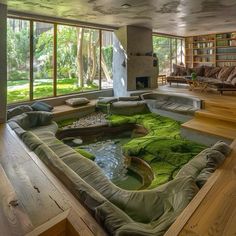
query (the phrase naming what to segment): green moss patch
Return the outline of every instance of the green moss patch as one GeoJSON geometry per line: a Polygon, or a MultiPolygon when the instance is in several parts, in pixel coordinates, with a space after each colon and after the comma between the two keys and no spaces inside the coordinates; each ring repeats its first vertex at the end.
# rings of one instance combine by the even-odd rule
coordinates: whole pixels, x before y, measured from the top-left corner
{"type": "Polygon", "coordinates": [[[125,155],[136,156],[146,161],[151,167],[155,175],[155,178],[149,188],[153,188],[160,185],[165,183],[173,179],[178,170],[192,158],[200,152],[206,147],[196,143],[182,138],[180,135],[180,122],[168,118],[153,114],[144,114],[142,115],[127,116],[113,115],[109,116],[109,121],[112,126],[116,126],[127,123],[134,123],[139,124],[145,127],[149,132],[146,136],[132,139],[131,141],[123,145],[123,151],[125,155]]]}
{"type": "Polygon", "coordinates": [[[83,156],[91,160],[95,160],[95,155],[94,155],[91,153],[83,149],[79,148],[74,148],[74,150],[81,154],[83,156]]]}
{"type": "Polygon", "coordinates": [[[71,125],[76,121],[79,119],[77,118],[68,118],[70,119],[65,119],[58,121],[57,122],[59,128],[62,128],[66,126],[71,125]]]}

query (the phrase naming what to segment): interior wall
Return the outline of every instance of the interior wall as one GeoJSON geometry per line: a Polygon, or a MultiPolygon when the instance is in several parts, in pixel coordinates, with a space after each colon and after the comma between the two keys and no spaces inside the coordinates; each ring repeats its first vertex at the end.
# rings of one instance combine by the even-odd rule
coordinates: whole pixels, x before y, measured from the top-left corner
{"type": "Polygon", "coordinates": [[[0,4],[0,123],[5,123],[6,119],[6,106],[7,102],[6,98],[7,88],[7,6],[2,4],[0,4]]]}

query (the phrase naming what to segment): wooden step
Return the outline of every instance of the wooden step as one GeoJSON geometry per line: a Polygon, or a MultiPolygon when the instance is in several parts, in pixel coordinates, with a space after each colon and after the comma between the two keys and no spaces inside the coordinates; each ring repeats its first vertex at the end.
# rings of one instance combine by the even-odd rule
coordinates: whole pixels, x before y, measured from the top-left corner
{"type": "Polygon", "coordinates": [[[194,130],[217,136],[232,140],[236,138],[236,123],[235,123],[224,121],[202,117],[195,117],[195,118],[183,124],[182,125],[183,128],[191,129],[194,130]]]}
{"type": "Polygon", "coordinates": [[[200,110],[195,112],[195,117],[200,118],[207,118],[216,120],[232,122],[232,123],[236,123],[236,113],[235,115],[231,114],[232,115],[226,115],[226,114],[222,112],[223,113],[216,113],[211,111],[205,110],[200,110]]]}
{"type": "Polygon", "coordinates": [[[224,114],[226,116],[235,116],[236,118],[236,102],[233,103],[233,102],[230,103],[222,101],[223,102],[216,102],[208,101],[204,101],[203,107],[205,108],[203,109],[219,114],[224,114]]]}

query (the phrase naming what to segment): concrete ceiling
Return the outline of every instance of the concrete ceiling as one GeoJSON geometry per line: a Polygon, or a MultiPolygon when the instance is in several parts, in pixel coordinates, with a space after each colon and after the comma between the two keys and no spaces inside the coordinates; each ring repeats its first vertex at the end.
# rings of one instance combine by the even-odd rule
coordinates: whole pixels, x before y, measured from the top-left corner
{"type": "Polygon", "coordinates": [[[168,0],[37,0],[0,0],[0,3],[8,4],[8,9],[12,11],[17,11],[32,14],[63,18],[73,20],[116,27],[127,25],[145,26],[151,28],[156,32],[182,36],[231,31],[236,30],[236,0],[178,0],[174,1],[168,0]],[[120,6],[127,3],[132,7],[125,9],[120,6]]]}

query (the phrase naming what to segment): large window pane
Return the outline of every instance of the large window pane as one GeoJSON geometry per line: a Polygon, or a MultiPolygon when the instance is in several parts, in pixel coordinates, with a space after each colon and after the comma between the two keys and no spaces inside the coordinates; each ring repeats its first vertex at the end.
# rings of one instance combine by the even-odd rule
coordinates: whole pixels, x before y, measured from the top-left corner
{"type": "Polygon", "coordinates": [[[59,25],[57,33],[58,38],[57,45],[57,94],[59,95],[71,93],[98,89],[99,83],[99,31],[95,30],[77,27],[59,25]]]}
{"type": "Polygon", "coordinates": [[[8,72],[7,91],[8,89],[7,95],[7,99],[8,103],[18,102],[22,101],[29,100],[29,57],[30,53],[29,44],[29,21],[16,19],[8,19],[7,38],[8,36],[7,42],[7,46],[8,72]]]}
{"type": "Polygon", "coordinates": [[[33,97],[34,99],[46,97],[53,96],[53,42],[53,38],[54,26],[53,24],[38,22],[34,22],[34,72],[33,79],[34,77],[33,86],[33,97]]]}
{"type": "Polygon", "coordinates": [[[153,36],[153,48],[154,54],[155,52],[157,56],[159,61],[159,74],[170,74],[171,70],[171,51],[170,53],[171,45],[171,39],[167,37],[155,36],[153,36]]]}
{"type": "Polygon", "coordinates": [[[159,60],[159,74],[164,74],[169,75],[172,71],[172,65],[175,64],[183,64],[184,62],[184,48],[183,39],[176,38],[163,36],[158,36],[154,35],[153,38],[153,49],[157,56],[159,60]]]}
{"type": "Polygon", "coordinates": [[[101,81],[102,89],[112,88],[113,86],[112,70],[113,56],[113,32],[107,31],[102,31],[102,58],[101,56],[102,76],[101,81]]]}

